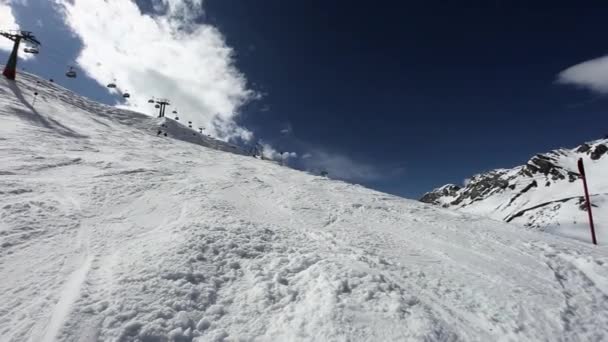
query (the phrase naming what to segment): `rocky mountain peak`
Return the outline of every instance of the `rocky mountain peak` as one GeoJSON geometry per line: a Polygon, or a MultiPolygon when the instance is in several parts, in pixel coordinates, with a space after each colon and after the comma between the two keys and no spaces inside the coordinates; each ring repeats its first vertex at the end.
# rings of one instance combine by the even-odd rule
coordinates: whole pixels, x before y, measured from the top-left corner
{"type": "Polygon", "coordinates": [[[526,164],[509,169],[498,169],[476,175],[467,180],[463,186],[448,184],[423,195],[420,201],[492,217],[492,218],[520,223],[524,226],[541,228],[551,226],[564,227],[568,220],[572,220],[569,224],[578,225],[584,221],[584,215],[580,217],[580,211],[585,209],[579,205],[582,198],[582,185],[577,163],[581,157],[584,161],[587,172],[590,176],[591,194],[596,197],[595,203],[608,202],[608,179],[604,178],[608,165],[608,138],[582,144],[574,149],[558,149],[545,153],[537,154],[528,160],[526,164]]]}

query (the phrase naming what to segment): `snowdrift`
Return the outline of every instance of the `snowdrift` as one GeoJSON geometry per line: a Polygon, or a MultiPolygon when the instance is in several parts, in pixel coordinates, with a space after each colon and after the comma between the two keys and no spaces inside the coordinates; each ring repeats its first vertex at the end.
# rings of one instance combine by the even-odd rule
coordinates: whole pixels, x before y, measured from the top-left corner
{"type": "Polygon", "coordinates": [[[477,341],[608,340],[608,256],[607,249],[486,219],[380,193],[357,186],[310,175],[237,153],[229,145],[201,137],[174,123],[94,103],[55,85],[25,74],[15,83],[0,79],[0,194],[0,341],[298,341],[477,341]],[[36,88],[39,93],[35,106],[31,105],[36,88]],[[163,124],[168,135],[156,135],[163,124]]]}

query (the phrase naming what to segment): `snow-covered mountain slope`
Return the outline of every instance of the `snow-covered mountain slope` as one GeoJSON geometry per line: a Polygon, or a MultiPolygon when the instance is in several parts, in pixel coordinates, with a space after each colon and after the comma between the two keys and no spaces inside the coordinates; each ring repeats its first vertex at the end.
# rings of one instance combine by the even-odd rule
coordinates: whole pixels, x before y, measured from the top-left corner
{"type": "Polygon", "coordinates": [[[495,170],[474,176],[463,186],[448,184],[426,194],[421,198],[421,202],[437,204],[443,207],[486,216],[534,229],[550,232],[584,241],[591,241],[587,214],[584,198],[583,184],[577,166],[578,158],[583,159],[588,180],[594,218],[599,243],[608,244],[608,138],[584,144],[574,149],[558,149],[545,154],[539,154],[530,159],[527,164],[510,169],[495,170]]]}
{"type": "Polygon", "coordinates": [[[158,119],[95,104],[55,86],[40,84],[36,107],[30,104],[36,79],[23,74],[16,84],[0,79],[0,193],[0,341],[423,341],[567,341],[608,339],[608,250],[557,236],[528,231],[506,224],[376,192],[357,186],[310,175],[247,156],[228,153],[173,138],[175,126],[167,125],[168,137],[157,136],[158,119]]]}

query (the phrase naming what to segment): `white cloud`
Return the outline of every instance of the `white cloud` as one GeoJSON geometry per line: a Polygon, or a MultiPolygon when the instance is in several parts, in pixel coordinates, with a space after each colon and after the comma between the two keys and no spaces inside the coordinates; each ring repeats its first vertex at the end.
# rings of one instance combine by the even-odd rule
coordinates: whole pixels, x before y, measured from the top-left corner
{"type": "Polygon", "coordinates": [[[347,156],[325,152],[325,151],[316,150],[305,154],[302,159],[306,169],[314,173],[319,173],[323,171],[328,172],[329,177],[339,179],[350,181],[366,181],[377,180],[387,175],[374,165],[357,162],[347,156]]]}
{"type": "Polygon", "coordinates": [[[290,135],[293,131],[292,125],[291,124],[287,124],[285,128],[281,129],[280,133],[284,135],[290,135]]]}
{"type": "Polygon", "coordinates": [[[241,106],[256,96],[247,86],[246,78],[234,67],[234,52],[226,43],[221,33],[213,26],[194,22],[203,14],[203,0],[153,0],[153,8],[157,11],[157,15],[144,15],[132,0],[89,0],[85,1],[55,0],[64,16],[66,23],[83,42],[83,48],[76,63],[91,77],[104,86],[115,78],[120,89],[132,93],[128,104],[129,108],[143,112],[153,113],[153,107],[146,101],[153,96],[171,99],[171,110],[178,108],[180,118],[193,121],[196,126],[204,127],[206,131],[223,139],[239,137],[246,140],[251,138],[251,132],[235,124],[235,119],[241,106]]]}
{"type": "Polygon", "coordinates": [[[575,65],[563,71],[558,74],[557,83],[569,84],[585,88],[597,93],[604,94],[608,94],[608,56],[604,56],[575,65]]]}
{"type": "MultiPolygon", "coordinates": [[[[13,14],[10,4],[9,0],[0,0],[0,29],[5,30],[15,30],[20,29],[13,14]]],[[[11,51],[13,46],[13,42],[3,37],[0,37],[0,50],[11,51]]]]}
{"type": "Polygon", "coordinates": [[[262,142],[259,143],[262,147],[262,154],[264,158],[274,160],[282,161],[286,161],[289,159],[293,158],[297,158],[297,153],[293,152],[279,152],[270,145],[262,142]]]}
{"type": "MultiPolygon", "coordinates": [[[[20,28],[13,13],[11,5],[16,4],[23,6],[27,5],[27,2],[24,0],[0,0],[0,30],[20,30],[20,28]]],[[[4,37],[0,37],[0,50],[11,52],[14,45],[12,41],[4,37]]],[[[19,55],[20,59],[25,60],[33,58],[33,55],[20,52],[19,55]]],[[[22,42],[20,46],[21,50],[26,45],[22,42]]],[[[4,60],[0,62],[5,63],[4,60]]]]}
{"type": "Polygon", "coordinates": [[[173,19],[190,24],[204,13],[203,10],[203,0],[153,0],[153,8],[160,13],[165,13],[173,19]]]}
{"type": "MultiPolygon", "coordinates": [[[[14,30],[18,28],[17,23],[13,15],[13,11],[9,5],[1,1],[0,2],[0,23],[2,23],[2,30],[14,30]]],[[[9,51],[13,48],[13,42],[3,37],[0,37],[0,50],[9,51]]]]}

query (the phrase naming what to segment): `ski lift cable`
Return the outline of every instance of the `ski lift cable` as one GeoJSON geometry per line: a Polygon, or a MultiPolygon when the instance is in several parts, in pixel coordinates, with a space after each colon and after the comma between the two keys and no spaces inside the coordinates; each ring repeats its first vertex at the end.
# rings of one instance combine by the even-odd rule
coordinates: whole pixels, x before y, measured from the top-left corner
{"type": "Polygon", "coordinates": [[[67,55],[56,50],[50,45],[48,46],[44,46],[44,47],[41,54],[52,59],[66,63],[63,61],[69,61],[74,64],[77,64],[77,61],[72,58],[68,57],[67,55]]]}
{"type": "MultiPolygon", "coordinates": [[[[63,60],[63,58],[55,53],[51,52],[49,55],[46,51],[43,55],[46,61],[48,61],[57,66],[58,66],[64,69],[66,64],[64,62],[60,62],[59,60],[63,60]]],[[[79,63],[76,61],[71,61],[72,63],[67,66],[72,69],[76,74],[78,74],[78,69],[83,70],[79,63]]],[[[116,85],[114,88],[118,88],[116,85]]],[[[113,82],[111,82],[115,84],[117,83],[113,82]]]]}
{"type": "MultiPolygon", "coordinates": [[[[60,56],[54,55],[49,55],[45,52],[43,53],[42,53],[40,58],[42,58],[58,67],[65,68],[66,64],[64,59],[62,58],[56,58],[60,56]]],[[[75,61],[69,60],[70,63],[67,63],[67,65],[72,67],[75,69],[81,69],[80,65],[75,61]]]]}
{"type": "MultiPolygon", "coordinates": [[[[46,61],[62,69],[64,69],[66,65],[65,61],[69,61],[71,63],[67,63],[68,67],[67,71],[65,72],[65,76],[72,78],[77,78],[78,74],[78,69],[83,70],[78,61],[70,58],[66,58],[65,54],[61,53],[51,45],[45,47],[42,54],[42,58],[46,61]]],[[[121,94],[123,98],[129,98],[131,97],[130,93],[120,91],[116,83],[116,78],[114,78],[112,82],[107,85],[114,85],[109,88],[117,88],[121,94]]]]}
{"type": "Polygon", "coordinates": [[[23,40],[26,45],[26,49],[31,52],[32,51],[28,49],[35,49],[35,54],[39,54],[41,56],[38,58],[44,58],[45,62],[47,62],[63,70],[67,65],[69,69],[65,73],[66,77],[75,78],[78,76],[78,69],[83,70],[81,65],[78,62],[78,61],[68,57],[64,52],[57,49],[51,45],[45,46],[41,51],[38,47],[42,44],[37,44],[32,42],[28,40],[23,40]]]}
{"type": "MultiPolygon", "coordinates": [[[[76,69],[84,70],[80,64],[77,59],[72,58],[59,49],[54,47],[53,45],[45,45],[43,49],[40,52],[40,58],[44,58],[46,62],[49,61],[55,65],[64,67],[67,65],[72,67],[76,69]]],[[[79,71],[75,70],[77,72],[79,71]]]]}
{"type": "Polygon", "coordinates": [[[77,61],[75,57],[70,54],[65,53],[65,51],[52,45],[45,45],[42,50],[43,50],[45,55],[49,54],[59,58],[58,59],[63,61],[68,60],[73,62],[71,63],[77,64],[77,61]]]}

